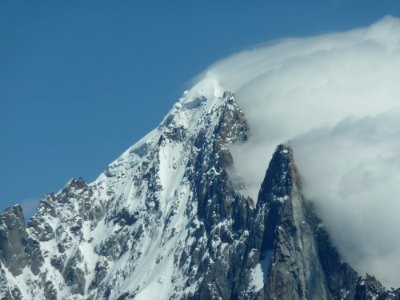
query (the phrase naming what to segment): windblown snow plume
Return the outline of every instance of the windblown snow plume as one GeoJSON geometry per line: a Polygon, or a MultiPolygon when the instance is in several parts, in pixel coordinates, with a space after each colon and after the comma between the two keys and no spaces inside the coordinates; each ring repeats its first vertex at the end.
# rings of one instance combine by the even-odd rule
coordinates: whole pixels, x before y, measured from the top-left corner
{"type": "Polygon", "coordinates": [[[346,260],[362,273],[368,270],[380,278],[387,285],[400,286],[400,238],[397,231],[400,226],[400,108],[400,20],[393,17],[387,17],[370,27],[346,32],[299,39],[288,39],[263,47],[239,53],[217,63],[205,72],[195,87],[220,86],[235,93],[250,125],[253,134],[247,143],[233,147],[236,170],[247,185],[247,192],[255,199],[269,160],[277,144],[290,142],[293,146],[307,197],[315,202],[325,225],[332,235],[337,246],[346,260]]]}

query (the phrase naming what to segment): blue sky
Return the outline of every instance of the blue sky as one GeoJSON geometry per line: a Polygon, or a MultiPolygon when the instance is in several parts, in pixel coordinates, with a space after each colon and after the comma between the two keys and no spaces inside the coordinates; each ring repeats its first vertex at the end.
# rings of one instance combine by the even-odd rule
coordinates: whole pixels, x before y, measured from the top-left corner
{"type": "Polygon", "coordinates": [[[289,36],[305,36],[369,25],[388,14],[400,17],[400,2],[396,0],[375,0],[261,1],[53,1],[14,1],[0,0],[0,152],[0,211],[12,204],[25,202],[27,207],[47,193],[58,191],[71,177],[82,177],[90,183],[113,160],[127,148],[159,123],[186,87],[189,80],[218,59],[251,46],[289,36]]]}

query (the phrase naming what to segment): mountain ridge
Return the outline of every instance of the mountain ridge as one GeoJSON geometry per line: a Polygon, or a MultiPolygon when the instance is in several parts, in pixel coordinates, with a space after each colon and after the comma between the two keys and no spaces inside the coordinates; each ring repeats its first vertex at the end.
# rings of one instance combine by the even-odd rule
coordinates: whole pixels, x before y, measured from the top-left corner
{"type": "Polygon", "coordinates": [[[309,202],[305,200],[301,192],[300,176],[294,162],[292,148],[280,144],[269,164],[257,201],[243,195],[241,185],[231,179],[227,170],[234,164],[228,145],[247,141],[250,128],[232,93],[216,90],[207,97],[188,93],[177,103],[159,126],[115,160],[93,183],[87,184],[81,179],[73,179],[59,192],[45,196],[34,216],[25,224],[20,206],[10,207],[0,218],[0,295],[2,299],[242,299],[372,299],[399,299],[400,291],[387,291],[371,276],[362,279],[351,267],[342,262],[309,202]]]}

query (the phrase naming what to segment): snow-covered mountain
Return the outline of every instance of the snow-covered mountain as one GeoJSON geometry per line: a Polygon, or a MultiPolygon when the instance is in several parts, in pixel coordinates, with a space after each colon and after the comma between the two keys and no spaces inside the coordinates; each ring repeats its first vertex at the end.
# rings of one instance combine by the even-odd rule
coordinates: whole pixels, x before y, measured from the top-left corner
{"type": "Polygon", "coordinates": [[[81,179],[72,179],[60,192],[45,196],[34,216],[25,224],[20,206],[9,207],[0,217],[0,299],[289,299],[400,299],[400,291],[386,291],[373,276],[361,277],[340,258],[312,206],[303,196],[299,176],[290,146],[279,145],[269,164],[265,166],[266,174],[257,200],[246,196],[245,187],[238,178],[233,179],[234,162],[228,146],[234,143],[245,142],[250,134],[249,126],[233,95],[216,86],[208,86],[186,93],[174,106],[160,125],[119,157],[93,182],[88,184],[81,179]]]}

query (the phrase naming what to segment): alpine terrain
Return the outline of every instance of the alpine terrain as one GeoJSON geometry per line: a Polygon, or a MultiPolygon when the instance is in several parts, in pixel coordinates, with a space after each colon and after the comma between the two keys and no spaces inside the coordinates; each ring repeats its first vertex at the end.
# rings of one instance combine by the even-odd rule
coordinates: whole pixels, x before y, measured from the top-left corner
{"type": "Polygon", "coordinates": [[[373,275],[359,274],[341,258],[311,203],[303,197],[300,173],[293,158],[293,150],[287,145],[278,145],[272,158],[266,157],[264,162],[266,171],[257,200],[245,195],[246,186],[232,176],[235,163],[230,152],[230,144],[246,142],[251,133],[246,117],[236,102],[233,94],[214,86],[206,93],[188,91],[174,106],[159,126],[121,155],[91,184],[80,178],[70,180],[61,191],[45,196],[33,217],[25,223],[21,206],[10,207],[0,217],[0,299],[253,299],[400,299],[400,290],[386,290],[373,275]]]}

